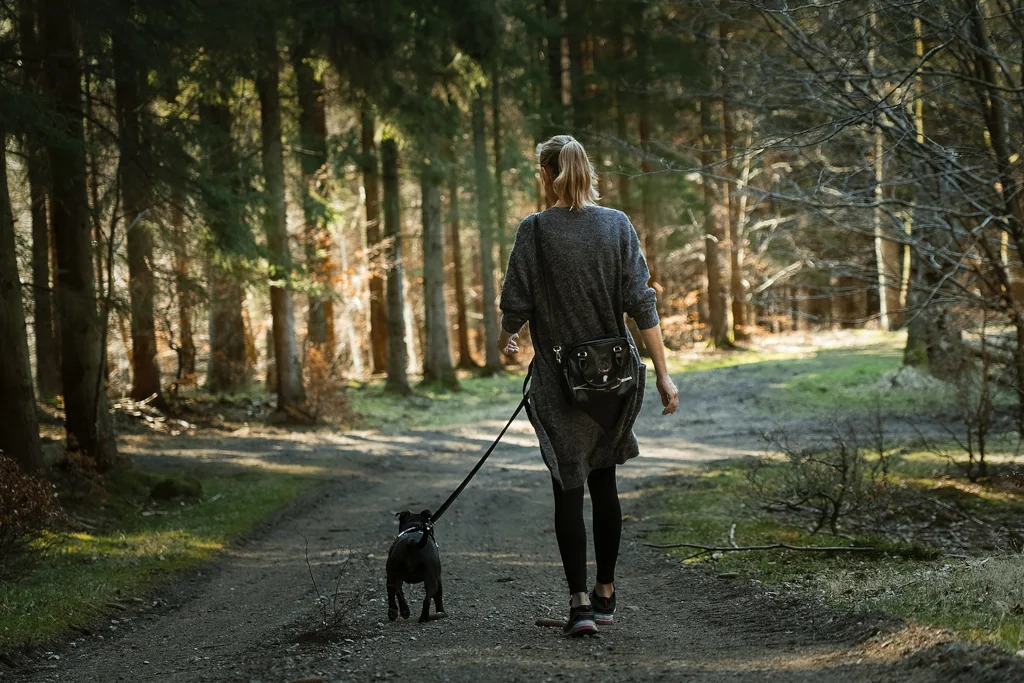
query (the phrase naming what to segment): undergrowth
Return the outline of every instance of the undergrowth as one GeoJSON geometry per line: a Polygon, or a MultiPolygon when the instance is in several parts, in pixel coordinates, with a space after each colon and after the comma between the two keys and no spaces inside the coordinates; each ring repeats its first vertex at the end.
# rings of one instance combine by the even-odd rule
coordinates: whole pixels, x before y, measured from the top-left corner
{"type": "Polygon", "coordinates": [[[108,610],[114,599],[142,592],[159,580],[213,558],[233,537],[248,531],[264,518],[305,492],[316,482],[314,478],[291,475],[250,472],[180,482],[180,495],[171,495],[172,500],[156,501],[149,495],[153,489],[171,490],[167,477],[148,474],[135,469],[115,472],[103,482],[105,502],[92,498],[69,504],[71,515],[79,530],[49,538],[39,567],[19,582],[0,584],[0,649],[45,641],[75,626],[84,627],[108,610]],[[201,488],[201,499],[190,495],[201,488]]]}
{"type": "MultiPolygon", "coordinates": [[[[685,563],[698,564],[725,576],[735,576],[816,594],[835,606],[860,610],[880,610],[960,632],[982,641],[992,642],[1014,651],[1024,648],[1024,559],[1011,533],[1024,510],[1024,494],[1013,485],[1008,464],[1006,476],[976,485],[963,480],[947,461],[930,453],[907,453],[892,470],[893,483],[899,492],[873,530],[861,530],[839,537],[813,532],[803,519],[764,512],[749,496],[745,463],[735,461],[708,468],[693,468],[667,480],[663,487],[651,492],[649,521],[656,523],[645,540],[658,544],[688,543],[729,547],[731,540],[740,546],[785,543],[795,545],[871,545],[875,551],[822,553],[777,550],[748,552],[703,553],[689,548],[668,549],[685,563]]],[[[775,464],[775,476],[782,476],[782,464],[775,464]]]]}

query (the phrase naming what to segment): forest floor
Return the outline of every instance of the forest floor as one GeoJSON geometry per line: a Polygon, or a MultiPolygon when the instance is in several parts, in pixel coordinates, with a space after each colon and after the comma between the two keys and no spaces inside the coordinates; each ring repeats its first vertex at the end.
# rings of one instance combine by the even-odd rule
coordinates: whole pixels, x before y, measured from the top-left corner
{"type": "MultiPolygon", "coordinates": [[[[395,511],[436,507],[461,479],[506,420],[519,397],[514,391],[460,410],[392,421],[372,429],[291,431],[259,426],[200,430],[185,435],[136,434],[121,439],[138,466],[270,470],[298,466],[317,472],[324,482],[261,531],[235,543],[201,569],[143,595],[143,603],[112,615],[91,633],[24,658],[15,669],[0,667],[0,681],[375,681],[697,680],[702,681],[1024,681],[1024,661],[992,646],[969,643],[948,632],[877,613],[840,611],[808,593],[722,575],[642,545],[655,528],[659,492],[673,475],[764,452],[764,433],[782,427],[801,434],[823,429],[824,414],[849,402],[851,414],[868,414],[852,395],[836,404],[800,399],[799,384],[783,396],[778,388],[809,373],[807,363],[829,364],[827,346],[850,345],[850,338],[776,341],[745,364],[716,368],[716,360],[675,360],[682,404],[676,416],[663,418],[653,390],[637,426],[643,455],[619,470],[625,522],[617,582],[619,609],[616,623],[597,638],[568,641],[556,629],[535,626],[537,618],[563,618],[568,606],[553,532],[550,480],[537,455],[535,438],[527,421],[519,418],[486,466],[436,529],[443,560],[447,618],[425,624],[387,621],[383,561],[396,530],[395,511]],[[317,592],[326,595],[338,623],[331,630],[317,629],[317,592]]],[[[894,342],[854,340],[867,353],[893,353],[894,342]]],[[[406,590],[415,615],[420,594],[416,585],[406,590]]],[[[950,418],[939,410],[924,429],[950,418]]],[[[907,429],[905,420],[893,420],[892,433],[907,429]]]]}

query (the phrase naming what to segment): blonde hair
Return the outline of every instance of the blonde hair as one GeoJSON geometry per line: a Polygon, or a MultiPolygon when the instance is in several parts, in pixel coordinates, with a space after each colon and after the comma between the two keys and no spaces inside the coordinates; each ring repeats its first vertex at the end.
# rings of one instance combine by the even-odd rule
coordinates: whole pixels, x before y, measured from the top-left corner
{"type": "Polygon", "coordinates": [[[538,145],[536,152],[540,166],[548,171],[554,179],[553,186],[556,195],[572,209],[581,210],[586,207],[596,205],[600,197],[596,187],[597,178],[595,170],[582,144],[570,135],[557,135],[538,145]]]}

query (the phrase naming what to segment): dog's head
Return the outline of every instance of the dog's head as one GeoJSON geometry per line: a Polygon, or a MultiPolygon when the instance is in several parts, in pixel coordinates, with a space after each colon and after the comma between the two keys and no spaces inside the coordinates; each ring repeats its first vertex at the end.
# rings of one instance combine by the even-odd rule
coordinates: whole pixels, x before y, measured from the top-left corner
{"type": "Polygon", "coordinates": [[[395,514],[399,521],[399,532],[412,528],[421,527],[429,525],[431,521],[431,512],[428,508],[418,513],[413,513],[407,510],[395,514]]]}

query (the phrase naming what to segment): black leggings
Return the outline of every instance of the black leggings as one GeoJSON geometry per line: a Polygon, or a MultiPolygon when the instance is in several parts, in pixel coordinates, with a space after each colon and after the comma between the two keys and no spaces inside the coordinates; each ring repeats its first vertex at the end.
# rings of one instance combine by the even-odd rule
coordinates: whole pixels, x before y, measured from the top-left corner
{"type": "MultiPolygon", "coordinates": [[[[609,584],[614,582],[614,571],[619,548],[622,520],[616,485],[615,470],[614,466],[591,471],[587,481],[593,506],[593,524],[598,583],[609,584]]],[[[555,532],[570,594],[587,592],[587,537],[583,514],[583,486],[565,491],[552,477],[555,505],[555,532]]]]}

